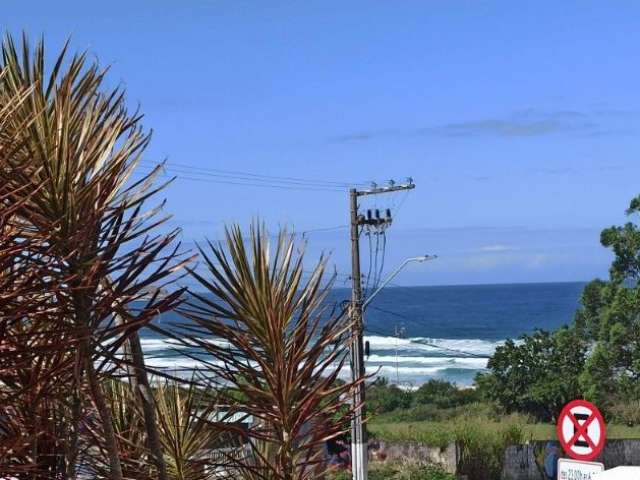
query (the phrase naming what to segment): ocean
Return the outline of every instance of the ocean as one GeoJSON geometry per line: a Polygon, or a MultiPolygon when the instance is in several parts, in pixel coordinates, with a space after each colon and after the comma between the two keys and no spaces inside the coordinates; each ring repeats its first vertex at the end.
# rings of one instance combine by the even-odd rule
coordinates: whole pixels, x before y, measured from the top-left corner
{"type": "MultiPolygon", "coordinates": [[[[585,282],[567,283],[515,284],[491,285],[419,287],[393,287],[383,290],[365,311],[365,339],[369,346],[366,361],[367,372],[407,388],[414,388],[431,379],[444,379],[462,386],[471,385],[476,374],[485,370],[488,358],[499,345],[509,338],[515,338],[538,329],[552,330],[572,322],[585,282]]],[[[193,359],[182,357],[171,343],[146,329],[142,334],[142,344],[149,364],[155,367],[181,372],[198,365],[193,359]]],[[[350,297],[349,289],[334,289],[327,302],[334,304],[350,297]]],[[[159,321],[163,325],[183,321],[174,313],[162,315],[159,321]]],[[[340,373],[348,377],[346,370],[340,373]]]]}

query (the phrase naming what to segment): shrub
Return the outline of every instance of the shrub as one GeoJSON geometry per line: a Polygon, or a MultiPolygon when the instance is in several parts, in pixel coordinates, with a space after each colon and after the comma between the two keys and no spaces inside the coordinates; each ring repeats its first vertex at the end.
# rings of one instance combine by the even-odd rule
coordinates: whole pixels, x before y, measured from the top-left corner
{"type": "Polygon", "coordinates": [[[442,408],[449,408],[463,405],[477,401],[480,398],[475,389],[462,389],[447,381],[432,379],[422,385],[414,394],[414,404],[420,405],[425,404],[432,404],[442,408]]]}
{"type": "Polygon", "coordinates": [[[612,420],[626,425],[631,427],[636,425],[640,425],[640,400],[633,400],[635,401],[619,402],[615,404],[609,409],[612,420]]]}
{"type": "Polygon", "coordinates": [[[496,431],[488,428],[480,422],[473,420],[459,424],[456,436],[462,450],[459,471],[471,480],[480,480],[500,478],[503,466],[505,448],[510,445],[522,443],[524,438],[522,426],[516,423],[508,423],[496,431]]]}
{"type": "Polygon", "coordinates": [[[395,385],[389,384],[385,378],[380,378],[374,382],[368,387],[367,394],[367,407],[370,413],[379,414],[389,412],[399,409],[406,409],[412,404],[412,392],[403,390],[395,385]]]}

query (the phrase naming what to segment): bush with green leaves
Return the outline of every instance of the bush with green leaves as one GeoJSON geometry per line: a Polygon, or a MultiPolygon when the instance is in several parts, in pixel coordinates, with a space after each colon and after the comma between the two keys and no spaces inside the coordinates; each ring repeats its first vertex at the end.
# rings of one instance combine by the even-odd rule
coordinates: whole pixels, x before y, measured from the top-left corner
{"type": "Polygon", "coordinates": [[[426,405],[424,404],[434,405],[440,408],[450,408],[472,403],[478,400],[479,396],[475,389],[461,388],[445,380],[431,379],[419,387],[413,395],[413,403],[417,405],[426,405]]]}
{"type": "Polygon", "coordinates": [[[574,328],[563,328],[553,333],[540,330],[531,335],[525,335],[517,342],[509,339],[504,345],[498,347],[488,363],[490,373],[478,375],[476,379],[479,394],[501,406],[507,413],[519,411],[528,413],[543,421],[553,420],[567,402],[580,396],[580,387],[578,379],[583,369],[587,349],[587,345],[578,331],[574,328]]]}
{"type": "Polygon", "coordinates": [[[386,378],[380,377],[370,385],[367,390],[367,407],[368,411],[375,414],[389,412],[398,409],[406,409],[412,404],[412,392],[400,389],[398,386],[389,383],[386,378]]]}

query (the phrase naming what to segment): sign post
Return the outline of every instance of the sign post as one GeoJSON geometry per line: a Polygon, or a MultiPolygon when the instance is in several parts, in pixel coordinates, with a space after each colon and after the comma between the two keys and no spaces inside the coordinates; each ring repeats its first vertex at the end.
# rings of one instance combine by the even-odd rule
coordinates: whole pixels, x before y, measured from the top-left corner
{"type": "Polygon", "coordinates": [[[571,459],[558,459],[558,480],[588,480],[595,479],[597,473],[604,471],[604,464],[591,461],[599,456],[604,447],[606,435],[606,428],[603,417],[595,405],[585,400],[573,400],[564,406],[558,418],[557,427],[557,435],[563,449],[571,459]]]}

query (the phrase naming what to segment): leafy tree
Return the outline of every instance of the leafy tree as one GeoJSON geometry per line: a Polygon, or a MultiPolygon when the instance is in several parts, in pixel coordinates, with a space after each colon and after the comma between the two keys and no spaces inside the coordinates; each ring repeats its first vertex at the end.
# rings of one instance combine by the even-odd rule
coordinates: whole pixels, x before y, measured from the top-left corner
{"type": "Polygon", "coordinates": [[[142,130],[140,113],[128,113],[123,89],[108,89],[104,70],[85,53],[70,56],[67,44],[49,66],[43,40],[33,50],[25,35],[20,47],[7,35],[0,49],[0,214],[20,233],[8,237],[20,247],[29,236],[28,250],[18,248],[6,260],[7,269],[18,267],[22,275],[3,275],[12,282],[0,281],[0,297],[13,298],[13,306],[39,301],[40,308],[15,309],[19,316],[0,314],[0,331],[8,332],[2,344],[2,396],[0,404],[35,406],[45,397],[55,415],[36,412],[22,431],[34,431],[29,440],[36,467],[47,472],[46,478],[77,478],[86,452],[98,462],[107,462],[110,479],[122,480],[121,443],[114,428],[114,419],[102,383],[129,367],[131,380],[137,385],[137,399],[144,406],[147,441],[153,448],[152,462],[157,466],[160,480],[167,479],[155,418],[144,362],[137,332],[159,314],[173,309],[180,301],[182,290],[178,289],[166,295],[147,295],[150,286],[165,286],[175,280],[175,272],[180,271],[176,241],[179,229],[162,234],[160,228],[167,217],[162,214],[162,204],[149,206],[163,186],[156,183],[159,167],[137,179],[131,178],[151,138],[142,130]],[[43,437],[59,444],[54,455],[43,449],[43,437]],[[132,360],[124,362],[120,353],[122,346],[129,346],[132,360]],[[37,460],[41,452],[56,460],[56,466],[37,460]],[[14,280],[31,296],[15,295],[14,280]],[[41,279],[34,285],[33,272],[41,273],[41,279]],[[99,429],[92,429],[94,420],[99,419],[99,429]]]}
{"type": "MultiPolygon", "coordinates": [[[[538,332],[531,336],[523,336],[520,343],[509,341],[498,349],[489,362],[490,374],[479,376],[477,383],[481,391],[508,411],[521,410],[543,418],[552,418],[562,404],[573,397],[584,397],[593,401],[606,410],[616,403],[639,398],[640,388],[640,227],[630,220],[625,225],[606,228],[601,232],[601,244],[613,251],[614,257],[610,268],[608,281],[597,279],[586,285],[572,326],[552,333],[538,332]]],[[[631,201],[626,213],[630,218],[640,214],[640,195],[631,201]]]]}
{"type": "Polygon", "coordinates": [[[477,383],[481,392],[491,400],[495,401],[508,412],[519,411],[527,412],[542,420],[554,419],[564,404],[579,395],[580,391],[578,377],[581,372],[588,346],[576,329],[565,327],[553,333],[540,330],[531,335],[525,335],[517,342],[510,340],[498,348],[488,364],[491,373],[478,376],[477,383]]]}
{"type": "Polygon", "coordinates": [[[397,386],[389,383],[385,377],[380,377],[368,387],[367,394],[367,408],[372,413],[384,413],[399,409],[404,409],[410,407],[412,400],[412,395],[410,391],[402,390],[397,386]]]}
{"type": "MultiPolygon", "coordinates": [[[[640,392],[640,287],[640,227],[631,221],[622,226],[612,226],[602,231],[601,238],[602,245],[613,250],[614,258],[610,268],[610,277],[608,282],[597,280],[590,283],[585,289],[582,305],[576,316],[576,326],[582,329],[593,345],[592,352],[586,363],[580,379],[581,386],[585,396],[605,407],[616,401],[637,397],[640,392]]],[[[636,216],[640,211],[640,195],[632,200],[626,212],[629,217],[636,216]]]]}

